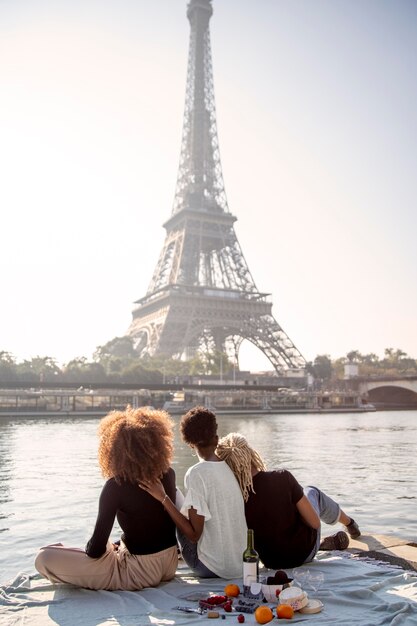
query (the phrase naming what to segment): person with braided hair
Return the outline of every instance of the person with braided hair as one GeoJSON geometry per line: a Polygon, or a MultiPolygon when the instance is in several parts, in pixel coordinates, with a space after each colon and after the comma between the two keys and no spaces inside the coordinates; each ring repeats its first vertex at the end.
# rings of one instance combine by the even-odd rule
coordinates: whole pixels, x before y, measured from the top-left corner
{"type": "Polygon", "coordinates": [[[317,487],[310,486],[303,488],[289,471],[284,469],[267,471],[264,462],[256,450],[251,447],[244,436],[238,433],[230,433],[219,440],[216,450],[217,457],[225,461],[232,470],[239,484],[245,503],[245,514],[248,527],[254,530],[255,546],[264,565],[271,569],[281,569],[297,567],[313,559],[318,550],[343,550],[349,546],[349,537],[343,530],[321,540],[321,521],[331,525],[340,522],[352,538],[360,537],[360,530],[356,522],[345,513],[335,501],[317,487]]]}

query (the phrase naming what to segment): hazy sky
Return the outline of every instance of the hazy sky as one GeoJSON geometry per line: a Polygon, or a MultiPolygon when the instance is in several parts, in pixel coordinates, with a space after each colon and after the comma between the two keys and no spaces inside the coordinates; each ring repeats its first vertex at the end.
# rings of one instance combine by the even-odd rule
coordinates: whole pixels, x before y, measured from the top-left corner
{"type": "MultiPolygon", "coordinates": [[[[236,233],[259,291],[271,292],[275,317],[308,360],[325,353],[335,358],[353,349],[382,356],[385,347],[399,348],[417,358],[417,247],[416,243],[417,119],[417,1],[405,0],[214,0],[211,35],[220,150],[230,211],[237,216],[236,233]]],[[[38,355],[55,357],[61,364],[77,356],[91,356],[95,348],[128,330],[133,302],[145,294],[166,235],[162,225],[171,213],[180,150],[189,32],[185,0],[0,0],[0,138],[1,274],[0,347],[20,359],[38,355]]],[[[260,352],[242,348],[242,368],[262,369],[267,364],[260,352]]]]}

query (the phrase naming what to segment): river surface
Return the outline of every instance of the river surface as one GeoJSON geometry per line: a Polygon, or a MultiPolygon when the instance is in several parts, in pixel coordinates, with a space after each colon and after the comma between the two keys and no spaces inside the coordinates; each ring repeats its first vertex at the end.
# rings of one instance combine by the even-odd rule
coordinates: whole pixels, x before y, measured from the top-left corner
{"type": "MultiPolygon", "coordinates": [[[[316,485],[336,499],[345,511],[356,519],[364,533],[390,534],[417,541],[417,411],[392,412],[322,414],[230,416],[218,416],[220,436],[232,431],[242,432],[262,455],[270,468],[285,467],[293,473],[300,483],[316,485]]],[[[33,561],[38,547],[60,541],[66,545],[84,547],[94,528],[99,494],[104,481],[97,463],[97,436],[98,418],[0,418],[0,583],[7,581],[20,571],[35,573],[33,561]]],[[[180,440],[177,416],[175,432],[176,452],[174,465],[178,485],[182,487],[185,470],[198,460],[180,440]]],[[[112,538],[118,538],[118,527],[114,526],[112,538]]],[[[324,526],[324,535],[334,530],[324,526]]]]}

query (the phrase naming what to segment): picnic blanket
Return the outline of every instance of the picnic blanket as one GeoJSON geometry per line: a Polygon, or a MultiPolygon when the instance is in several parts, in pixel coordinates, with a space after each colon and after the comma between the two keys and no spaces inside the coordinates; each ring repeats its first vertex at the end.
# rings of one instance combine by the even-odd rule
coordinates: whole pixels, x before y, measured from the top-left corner
{"type": "MultiPolygon", "coordinates": [[[[226,582],[221,579],[198,579],[185,567],[180,567],[174,579],[155,588],[151,588],[136,592],[118,591],[94,591],[63,585],[53,585],[38,575],[18,574],[14,580],[0,587],[0,626],[116,626],[177,626],[184,625],[193,626],[207,623],[207,615],[180,612],[176,607],[181,606],[197,607],[197,602],[187,599],[196,592],[213,593],[222,593],[226,582]]],[[[322,553],[313,562],[296,569],[323,573],[323,582],[315,592],[305,588],[310,598],[318,598],[324,605],[323,612],[306,616],[296,612],[292,621],[280,619],[280,623],[323,625],[398,626],[417,626],[417,572],[410,572],[371,560],[361,560],[342,553],[322,553]]],[[[225,613],[225,618],[211,623],[237,624],[237,613],[225,613]]],[[[254,616],[246,613],[245,624],[257,624],[254,616]]],[[[240,580],[230,581],[242,585],[240,580]]]]}

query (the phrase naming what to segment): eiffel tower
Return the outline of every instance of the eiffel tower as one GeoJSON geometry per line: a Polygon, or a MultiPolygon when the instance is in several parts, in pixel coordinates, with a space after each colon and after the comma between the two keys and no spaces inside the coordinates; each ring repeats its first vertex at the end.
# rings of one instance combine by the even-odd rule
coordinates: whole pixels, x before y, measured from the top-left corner
{"type": "Polygon", "coordinates": [[[238,355],[241,342],[246,338],[264,353],[277,372],[290,368],[304,368],[305,359],[272,315],[268,294],[259,292],[245,260],[234,230],[235,217],[229,211],[222,174],[217,131],[212,68],[209,22],[212,15],[212,0],[190,0],[187,6],[187,16],[190,23],[190,37],[184,118],[179,169],[171,217],[165,223],[166,239],[146,295],[135,302],[132,322],[126,334],[131,336],[140,355],[164,355],[175,358],[190,358],[198,353],[222,351],[239,367],[238,355]]]}

